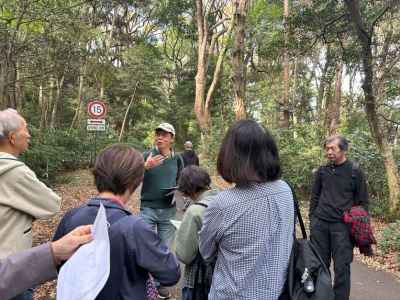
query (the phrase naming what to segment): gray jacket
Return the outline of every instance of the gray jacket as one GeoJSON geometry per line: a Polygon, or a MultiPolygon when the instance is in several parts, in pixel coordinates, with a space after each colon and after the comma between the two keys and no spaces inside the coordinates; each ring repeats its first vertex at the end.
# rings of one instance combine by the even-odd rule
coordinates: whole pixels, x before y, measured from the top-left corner
{"type": "Polygon", "coordinates": [[[23,251],[0,260],[0,300],[7,300],[21,293],[27,289],[35,286],[49,280],[56,278],[57,274],[52,255],[50,243],[47,243],[42,245],[23,251]]]}
{"type": "MultiPolygon", "coordinates": [[[[184,263],[185,265],[184,279],[183,286],[193,288],[195,279],[195,275],[197,271],[196,266],[193,262],[199,250],[199,232],[202,226],[202,216],[206,208],[203,206],[192,204],[186,211],[179,229],[176,234],[176,255],[180,261],[184,263]]],[[[209,202],[217,195],[218,191],[216,190],[209,190],[200,195],[199,199],[195,202],[200,202],[205,204],[208,206],[209,202]]]]}

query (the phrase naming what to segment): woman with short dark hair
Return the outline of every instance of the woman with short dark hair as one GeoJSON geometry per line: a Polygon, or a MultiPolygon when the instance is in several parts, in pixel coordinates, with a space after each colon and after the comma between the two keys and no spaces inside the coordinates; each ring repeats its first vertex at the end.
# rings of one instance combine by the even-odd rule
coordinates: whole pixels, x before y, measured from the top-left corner
{"type": "Polygon", "coordinates": [[[205,170],[194,165],[183,168],[178,184],[178,190],[185,196],[189,197],[193,203],[185,212],[181,225],[176,233],[176,254],[179,260],[185,264],[184,278],[182,284],[182,300],[193,300],[192,295],[194,286],[195,276],[198,270],[197,269],[196,259],[199,254],[198,244],[199,236],[199,232],[201,228],[203,214],[205,209],[218,192],[210,188],[211,180],[209,175],[205,170]]]}
{"type": "Polygon", "coordinates": [[[292,194],[289,186],[280,179],[281,172],[278,149],[274,140],[270,133],[255,121],[249,120],[243,120],[234,124],[228,131],[221,145],[217,163],[218,172],[227,182],[236,184],[235,186],[219,193],[206,209],[203,220],[203,225],[200,235],[200,252],[205,260],[210,260],[217,254],[217,260],[213,276],[212,285],[208,299],[250,300],[271,300],[278,299],[285,282],[287,268],[293,242],[294,222],[294,206],[292,194]]]}
{"type": "Polygon", "coordinates": [[[93,171],[96,186],[99,194],[80,207],[68,211],[62,219],[55,233],[54,240],[58,239],[80,225],[94,223],[101,202],[106,210],[107,220],[110,225],[109,231],[110,247],[110,275],[103,289],[95,299],[101,300],[118,299],[145,299],[145,285],[150,273],[159,283],[168,286],[173,285],[179,280],[180,274],[179,264],[174,256],[162,242],[154,231],[140,218],[131,214],[125,207],[131,196],[143,179],[144,169],[144,162],[142,154],[133,148],[122,144],[117,144],[106,148],[97,156],[93,171]]]}
{"type": "Polygon", "coordinates": [[[178,184],[178,189],[181,193],[190,198],[194,199],[198,198],[198,194],[202,193],[205,191],[210,189],[211,179],[208,173],[203,169],[199,167],[194,165],[189,166],[184,168],[180,176],[178,184]]]}

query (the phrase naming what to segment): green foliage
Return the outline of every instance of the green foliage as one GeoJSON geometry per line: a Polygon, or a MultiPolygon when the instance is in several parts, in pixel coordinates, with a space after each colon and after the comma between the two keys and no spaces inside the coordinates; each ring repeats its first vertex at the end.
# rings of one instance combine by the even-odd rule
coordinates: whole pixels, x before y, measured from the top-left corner
{"type": "MultiPolygon", "coordinates": [[[[33,135],[31,147],[23,157],[42,179],[53,180],[56,173],[69,169],[87,167],[94,159],[94,134],[83,130],[86,125],[85,105],[90,98],[102,98],[108,105],[107,123],[109,127],[108,132],[97,134],[96,151],[118,139],[129,103],[133,101],[128,113],[122,141],[142,150],[152,146],[155,125],[163,121],[172,123],[176,129],[175,148],[180,151],[185,140],[192,140],[198,153],[203,153],[201,163],[213,173],[220,144],[228,127],[234,122],[231,50],[234,38],[230,41],[220,77],[210,104],[211,128],[205,136],[201,136],[193,109],[197,60],[197,30],[194,1],[186,0],[94,1],[60,0],[32,1],[10,0],[4,2],[0,8],[0,106],[18,107],[30,124],[33,135]],[[73,125],[78,129],[70,130],[74,116],[78,116],[73,125]],[[48,129],[54,123],[56,130],[48,129]]],[[[284,179],[290,180],[306,199],[314,177],[312,171],[325,161],[320,144],[327,130],[324,120],[334,95],[336,69],[333,63],[328,69],[326,79],[323,75],[328,45],[334,63],[342,61],[344,65],[340,132],[351,139],[350,158],[358,162],[367,175],[372,213],[376,216],[388,216],[388,191],[383,160],[373,141],[365,115],[361,83],[363,77],[359,59],[359,51],[345,3],[334,1],[290,1],[288,45],[284,44],[283,1],[254,0],[249,9],[245,36],[246,111],[249,117],[258,120],[272,131],[279,144],[284,179]],[[290,71],[289,96],[290,130],[279,129],[279,115],[282,111],[283,79],[282,59],[285,45],[289,51],[290,71]],[[347,88],[350,76],[354,76],[350,92],[347,88]]],[[[390,123],[381,119],[396,157],[400,158],[397,129],[400,116],[398,103],[400,71],[396,59],[399,55],[398,11],[389,6],[386,12],[382,8],[385,2],[360,1],[360,9],[368,28],[381,12],[385,12],[375,25],[372,42],[374,49],[373,58],[377,73],[377,109],[390,123]]],[[[217,13],[227,20],[231,17],[232,3],[228,1],[208,1],[210,34],[217,13]],[[211,2],[218,6],[210,9],[211,2]]],[[[215,42],[215,48],[208,53],[207,63],[206,90],[211,82],[218,53],[226,41],[216,40],[210,35],[208,40],[215,42]]]]}
{"type": "MultiPolygon", "coordinates": [[[[102,149],[109,145],[117,142],[117,136],[111,131],[104,133],[88,133],[84,130],[76,130],[72,131],[62,130],[47,131],[42,140],[39,139],[37,128],[31,128],[31,133],[32,137],[30,147],[21,157],[21,158],[29,167],[33,169],[37,176],[41,179],[47,182],[53,182],[57,179],[57,175],[64,171],[88,167],[94,162],[95,156],[102,149]]],[[[124,141],[129,145],[133,146],[141,152],[144,148],[141,143],[136,139],[132,137],[124,141]]]]}
{"type": "Polygon", "coordinates": [[[82,143],[81,137],[73,134],[69,134],[65,131],[59,130],[52,132],[47,132],[42,141],[39,140],[38,136],[38,132],[35,128],[31,128],[31,133],[32,137],[29,149],[22,155],[21,159],[34,170],[38,177],[47,181],[54,181],[56,173],[70,168],[72,169],[79,166],[83,167],[86,160],[86,166],[87,164],[89,150],[85,148],[85,143],[82,143]]]}
{"type": "Polygon", "coordinates": [[[322,161],[322,151],[316,140],[316,130],[312,127],[305,125],[298,125],[295,129],[289,130],[276,130],[274,133],[278,141],[280,156],[283,172],[283,178],[288,181],[296,188],[306,195],[309,193],[313,179],[313,172],[318,168],[322,161]]]}
{"type": "Polygon", "coordinates": [[[384,253],[389,253],[387,252],[393,251],[400,252],[400,222],[399,220],[395,222],[388,224],[388,226],[382,230],[382,238],[379,243],[378,246],[384,253]]]}
{"type": "Polygon", "coordinates": [[[368,130],[365,118],[362,120],[357,120],[357,114],[353,119],[353,125],[349,124],[343,132],[343,133],[350,141],[349,158],[358,163],[365,174],[368,185],[368,190],[370,201],[370,211],[373,216],[383,217],[388,214],[388,188],[383,160],[368,130]]]}

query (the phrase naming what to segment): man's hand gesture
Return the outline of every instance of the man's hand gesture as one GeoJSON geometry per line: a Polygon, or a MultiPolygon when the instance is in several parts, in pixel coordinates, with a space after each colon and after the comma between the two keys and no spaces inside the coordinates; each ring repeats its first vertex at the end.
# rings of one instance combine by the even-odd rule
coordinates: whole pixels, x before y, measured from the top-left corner
{"type": "Polygon", "coordinates": [[[150,169],[157,166],[161,165],[165,159],[165,158],[163,155],[159,154],[155,156],[154,157],[151,151],[145,162],[144,166],[146,170],[150,169]]]}

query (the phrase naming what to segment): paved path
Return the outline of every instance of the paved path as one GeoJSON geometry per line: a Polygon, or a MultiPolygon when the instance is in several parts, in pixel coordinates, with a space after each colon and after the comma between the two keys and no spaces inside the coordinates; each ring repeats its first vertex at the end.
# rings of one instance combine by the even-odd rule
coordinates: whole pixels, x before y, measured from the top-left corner
{"type": "Polygon", "coordinates": [[[352,277],[351,300],[400,300],[400,281],[396,277],[389,273],[382,271],[377,271],[371,268],[369,268],[364,264],[360,262],[354,261],[352,265],[352,277]]]}

